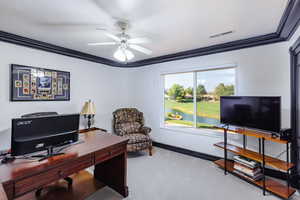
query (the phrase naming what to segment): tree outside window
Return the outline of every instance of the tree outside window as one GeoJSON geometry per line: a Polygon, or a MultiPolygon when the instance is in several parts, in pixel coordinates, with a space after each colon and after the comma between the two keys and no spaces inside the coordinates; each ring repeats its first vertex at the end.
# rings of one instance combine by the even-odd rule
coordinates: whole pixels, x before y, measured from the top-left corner
{"type": "Polygon", "coordinates": [[[164,123],[168,126],[194,127],[201,128],[215,128],[220,122],[220,96],[230,96],[235,94],[235,68],[227,68],[225,69],[221,69],[202,71],[198,71],[186,73],[169,74],[164,76],[165,82],[165,103],[164,107],[165,113],[165,118],[164,123]]]}

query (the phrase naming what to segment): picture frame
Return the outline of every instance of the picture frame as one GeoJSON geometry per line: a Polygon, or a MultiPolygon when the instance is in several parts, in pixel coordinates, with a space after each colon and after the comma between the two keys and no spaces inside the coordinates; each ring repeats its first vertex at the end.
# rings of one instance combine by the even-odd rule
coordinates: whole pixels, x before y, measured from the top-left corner
{"type": "Polygon", "coordinates": [[[70,101],[70,72],[56,70],[45,68],[36,67],[14,64],[10,65],[10,101],[70,101]]]}

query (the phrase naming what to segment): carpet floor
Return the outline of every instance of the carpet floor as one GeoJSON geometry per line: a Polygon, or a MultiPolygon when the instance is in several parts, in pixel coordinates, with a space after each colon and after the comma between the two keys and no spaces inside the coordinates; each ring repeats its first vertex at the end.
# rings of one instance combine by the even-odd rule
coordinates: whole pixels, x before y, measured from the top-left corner
{"type": "MultiPolygon", "coordinates": [[[[124,198],[109,188],[106,187],[98,191],[85,200],[217,200],[278,200],[280,199],[270,194],[263,196],[262,191],[258,188],[245,182],[234,176],[228,174],[225,178],[223,171],[213,164],[212,162],[162,149],[155,147],[153,156],[151,157],[146,153],[137,153],[128,155],[128,178],[129,196],[124,198]]],[[[300,199],[297,193],[291,199],[293,200],[300,199]]]]}

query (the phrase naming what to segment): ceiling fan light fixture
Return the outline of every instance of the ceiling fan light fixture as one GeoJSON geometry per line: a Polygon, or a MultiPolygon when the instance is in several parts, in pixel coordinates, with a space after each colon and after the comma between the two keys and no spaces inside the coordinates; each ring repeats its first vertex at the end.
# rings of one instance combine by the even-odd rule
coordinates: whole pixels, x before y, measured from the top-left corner
{"type": "Polygon", "coordinates": [[[134,54],[129,50],[124,48],[118,48],[114,54],[115,55],[113,55],[116,60],[117,58],[117,60],[122,62],[126,62],[134,58],[134,54]]]}

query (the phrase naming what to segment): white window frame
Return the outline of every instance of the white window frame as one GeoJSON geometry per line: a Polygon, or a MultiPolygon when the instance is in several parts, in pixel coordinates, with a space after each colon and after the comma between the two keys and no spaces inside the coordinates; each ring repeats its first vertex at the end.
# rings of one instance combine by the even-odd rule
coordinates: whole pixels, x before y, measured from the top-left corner
{"type": "MultiPolygon", "coordinates": [[[[193,73],[193,84],[194,94],[196,94],[196,89],[195,85],[197,85],[197,72],[206,71],[211,71],[229,69],[234,69],[235,71],[235,95],[238,95],[238,69],[237,64],[224,64],[226,65],[213,66],[209,66],[198,68],[200,67],[195,67],[189,68],[183,71],[181,70],[176,70],[164,71],[160,73],[161,93],[162,94],[161,98],[163,103],[162,103],[160,115],[160,128],[174,131],[178,132],[182,132],[195,135],[202,136],[218,137],[223,137],[223,135],[218,130],[214,130],[202,128],[196,128],[196,122],[195,113],[197,113],[197,104],[194,103],[194,119],[193,127],[185,127],[167,126],[165,123],[165,99],[164,95],[165,87],[165,75],[175,74],[186,73],[193,73]]],[[[195,102],[196,95],[194,95],[194,102],[195,102]]]]}

